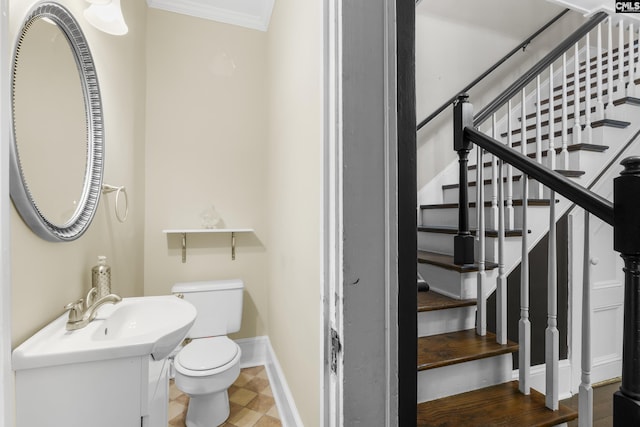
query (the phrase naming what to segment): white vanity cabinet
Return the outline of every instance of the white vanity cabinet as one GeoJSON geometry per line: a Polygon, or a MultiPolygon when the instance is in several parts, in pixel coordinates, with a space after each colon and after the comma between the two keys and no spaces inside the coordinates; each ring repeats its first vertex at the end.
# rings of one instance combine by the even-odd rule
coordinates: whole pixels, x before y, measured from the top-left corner
{"type": "Polygon", "coordinates": [[[150,356],[115,359],[20,370],[16,371],[16,427],[115,427],[167,427],[169,360],[154,361],[150,356]]]}

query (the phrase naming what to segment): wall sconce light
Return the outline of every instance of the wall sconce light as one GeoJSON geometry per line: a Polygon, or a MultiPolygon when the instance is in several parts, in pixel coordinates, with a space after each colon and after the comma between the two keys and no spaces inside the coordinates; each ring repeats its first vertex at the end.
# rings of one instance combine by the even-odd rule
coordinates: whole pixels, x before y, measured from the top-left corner
{"type": "Polygon", "coordinates": [[[123,35],[128,32],[128,28],[124,20],[120,4],[120,0],[86,0],[90,5],[84,12],[84,16],[91,25],[100,30],[109,34],[116,35],[123,35]]]}

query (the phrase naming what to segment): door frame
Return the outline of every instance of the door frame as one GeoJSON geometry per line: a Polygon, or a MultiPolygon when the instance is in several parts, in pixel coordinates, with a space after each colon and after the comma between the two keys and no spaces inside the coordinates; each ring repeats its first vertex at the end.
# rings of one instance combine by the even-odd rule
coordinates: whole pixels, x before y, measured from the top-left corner
{"type": "Polygon", "coordinates": [[[325,99],[324,184],[323,312],[322,331],[324,362],[321,425],[335,426],[359,424],[366,425],[404,426],[415,425],[417,398],[416,368],[417,364],[416,210],[417,202],[416,166],[415,72],[415,5],[413,1],[356,0],[349,2],[327,0],[324,11],[325,33],[325,99]],[[331,328],[336,331],[341,343],[341,352],[337,352],[337,373],[331,371],[332,351],[331,328]]]}

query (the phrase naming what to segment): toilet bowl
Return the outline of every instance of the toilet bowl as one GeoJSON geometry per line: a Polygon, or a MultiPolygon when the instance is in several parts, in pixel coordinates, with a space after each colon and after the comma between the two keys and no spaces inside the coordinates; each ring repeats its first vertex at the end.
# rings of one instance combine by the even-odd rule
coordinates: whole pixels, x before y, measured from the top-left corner
{"type": "Polygon", "coordinates": [[[228,338],[225,334],[239,331],[241,318],[243,283],[239,280],[216,281],[180,283],[173,286],[172,292],[193,304],[198,312],[196,319],[188,335],[191,341],[178,351],[174,358],[175,386],[190,397],[186,418],[186,427],[208,427],[222,425],[229,415],[228,389],[239,376],[240,370],[241,349],[234,341],[228,338]]]}
{"type": "Polygon", "coordinates": [[[186,345],[177,355],[174,360],[175,374],[175,383],[178,388],[190,397],[186,421],[187,427],[208,427],[222,424],[229,417],[229,407],[227,390],[239,376],[241,351],[238,345],[226,336],[196,339],[186,345]]]}

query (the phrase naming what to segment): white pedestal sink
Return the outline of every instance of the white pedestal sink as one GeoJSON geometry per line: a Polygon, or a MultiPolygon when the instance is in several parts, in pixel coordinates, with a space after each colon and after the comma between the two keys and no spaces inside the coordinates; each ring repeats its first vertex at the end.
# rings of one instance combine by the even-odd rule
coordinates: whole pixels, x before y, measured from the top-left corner
{"type": "Polygon", "coordinates": [[[15,349],[12,355],[13,368],[16,372],[16,427],[115,427],[167,427],[168,363],[166,358],[184,338],[195,320],[196,310],[191,304],[174,296],[153,297],[125,298],[119,304],[100,307],[96,318],[84,328],[72,331],[66,331],[67,314],[62,315],[15,349]]]}

